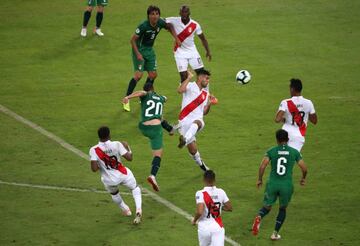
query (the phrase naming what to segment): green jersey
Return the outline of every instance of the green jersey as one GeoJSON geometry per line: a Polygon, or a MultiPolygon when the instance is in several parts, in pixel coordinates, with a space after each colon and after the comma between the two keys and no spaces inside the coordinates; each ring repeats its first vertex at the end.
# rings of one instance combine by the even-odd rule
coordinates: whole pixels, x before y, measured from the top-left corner
{"type": "Polygon", "coordinates": [[[271,171],[269,179],[269,182],[281,183],[284,182],[288,183],[292,183],[292,171],[295,163],[302,159],[300,152],[293,148],[286,145],[279,145],[272,148],[266,152],[266,156],[270,159],[271,163],[271,171]]]}
{"type": "Polygon", "coordinates": [[[153,45],[156,38],[156,37],[162,28],[166,28],[166,22],[161,18],[160,17],[157,23],[153,28],[148,20],[145,21],[140,24],[135,31],[135,34],[139,37],[136,42],[137,46],[139,49],[144,48],[151,48],[153,45]]]}
{"type": "Polygon", "coordinates": [[[163,106],[166,100],[166,98],[154,92],[149,92],[144,96],[140,97],[141,103],[141,122],[148,121],[154,119],[162,119],[163,106]]]}

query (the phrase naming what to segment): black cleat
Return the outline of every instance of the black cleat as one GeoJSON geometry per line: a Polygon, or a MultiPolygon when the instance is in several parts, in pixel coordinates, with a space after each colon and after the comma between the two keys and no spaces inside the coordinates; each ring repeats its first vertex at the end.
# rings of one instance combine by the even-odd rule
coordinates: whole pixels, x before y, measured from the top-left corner
{"type": "Polygon", "coordinates": [[[185,138],[181,135],[180,134],[179,141],[178,148],[183,148],[184,147],[186,143],[185,138]]]}

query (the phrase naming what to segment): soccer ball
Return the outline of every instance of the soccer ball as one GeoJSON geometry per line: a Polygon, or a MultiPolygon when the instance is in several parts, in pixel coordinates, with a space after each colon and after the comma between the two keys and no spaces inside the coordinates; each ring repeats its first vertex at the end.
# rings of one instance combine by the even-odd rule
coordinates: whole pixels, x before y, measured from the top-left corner
{"type": "Polygon", "coordinates": [[[246,70],[241,70],[237,73],[236,78],[236,80],[239,84],[244,85],[250,82],[251,78],[251,77],[250,73],[246,70]]]}

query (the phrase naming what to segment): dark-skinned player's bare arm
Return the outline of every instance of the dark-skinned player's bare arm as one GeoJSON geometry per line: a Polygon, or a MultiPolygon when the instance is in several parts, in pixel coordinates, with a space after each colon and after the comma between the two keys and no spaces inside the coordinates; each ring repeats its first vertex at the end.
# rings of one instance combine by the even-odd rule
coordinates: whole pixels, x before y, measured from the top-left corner
{"type": "Polygon", "coordinates": [[[196,208],[196,212],[195,213],[194,218],[193,218],[191,223],[194,225],[196,225],[197,222],[204,212],[205,208],[205,204],[203,203],[198,203],[196,208]]]}
{"type": "Polygon", "coordinates": [[[281,110],[279,110],[276,115],[275,120],[276,123],[284,123],[285,121],[285,119],[284,115],[285,117],[285,112],[281,110]]]}
{"type": "Polygon", "coordinates": [[[225,201],[223,208],[224,211],[232,212],[232,208],[233,210],[232,205],[230,200],[226,202],[225,201]]]}
{"type": "Polygon", "coordinates": [[[172,24],[170,23],[166,23],[166,25],[165,29],[168,30],[169,30],[169,31],[172,35],[174,37],[175,41],[178,46],[181,46],[181,42],[177,35],[176,34],[175,30],[172,24]]]}
{"type": "Polygon", "coordinates": [[[298,161],[298,164],[302,172],[302,177],[300,181],[300,185],[304,186],[305,185],[305,181],[307,174],[307,166],[306,166],[304,161],[302,159],[298,161]]]}
{"type": "Polygon", "coordinates": [[[191,79],[192,79],[193,75],[190,71],[187,71],[188,75],[185,81],[182,82],[177,89],[177,92],[180,94],[185,93],[183,92],[187,92],[186,91],[187,86],[191,79]]]}
{"type": "Polygon", "coordinates": [[[211,62],[212,57],[210,51],[207,39],[206,39],[204,34],[203,33],[197,36],[200,38],[200,39],[206,51],[206,56],[209,62],[210,60],[211,62]]]}
{"type": "Polygon", "coordinates": [[[94,173],[95,172],[99,170],[98,162],[96,161],[91,161],[91,169],[94,173]]]}
{"type": "Polygon", "coordinates": [[[123,155],[121,156],[123,157],[128,161],[132,161],[133,159],[132,151],[131,151],[130,147],[127,142],[123,141],[121,141],[121,143],[125,148],[128,151],[123,155]]]}
{"type": "Polygon", "coordinates": [[[317,114],[315,113],[313,114],[309,114],[309,121],[315,125],[316,125],[318,121],[317,114]]]}

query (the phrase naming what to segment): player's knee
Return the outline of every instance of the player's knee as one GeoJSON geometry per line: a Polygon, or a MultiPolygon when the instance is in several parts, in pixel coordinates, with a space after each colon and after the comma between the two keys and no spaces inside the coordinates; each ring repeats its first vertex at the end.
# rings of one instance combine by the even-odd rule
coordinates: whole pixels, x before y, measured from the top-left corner
{"type": "Polygon", "coordinates": [[[93,8],[92,6],[87,6],[85,10],[91,12],[92,12],[93,8]]]}
{"type": "Polygon", "coordinates": [[[153,80],[157,77],[157,73],[155,72],[150,72],[148,75],[149,78],[153,80]]]}
{"type": "Polygon", "coordinates": [[[113,196],[116,195],[119,193],[119,190],[118,190],[114,192],[109,193],[113,196]]]}
{"type": "Polygon", "coordinates": [[[142,78],[143,74],[144,73],[138,72],[137,71],[134,75],[134,79],[137,81],[138,81],[142,78]]]}
{"type": "Polygon", "coordinates": [[[198,128],[199,130],[202,126],[202,122],[198,120],[194,121],[194,124],[195,122],[198,126],[198,128]]]}
{"type": "Polygon", "coordinates": [[[270,206],[264,206],[265,209],[269,211],[273,208],[270,206]]]}
{"type": "Polygon", "coordinates": [[[97,8],[97,12],[102,13],[104,12],[104,7],[102,6],[98,6],[97,8]]]}

